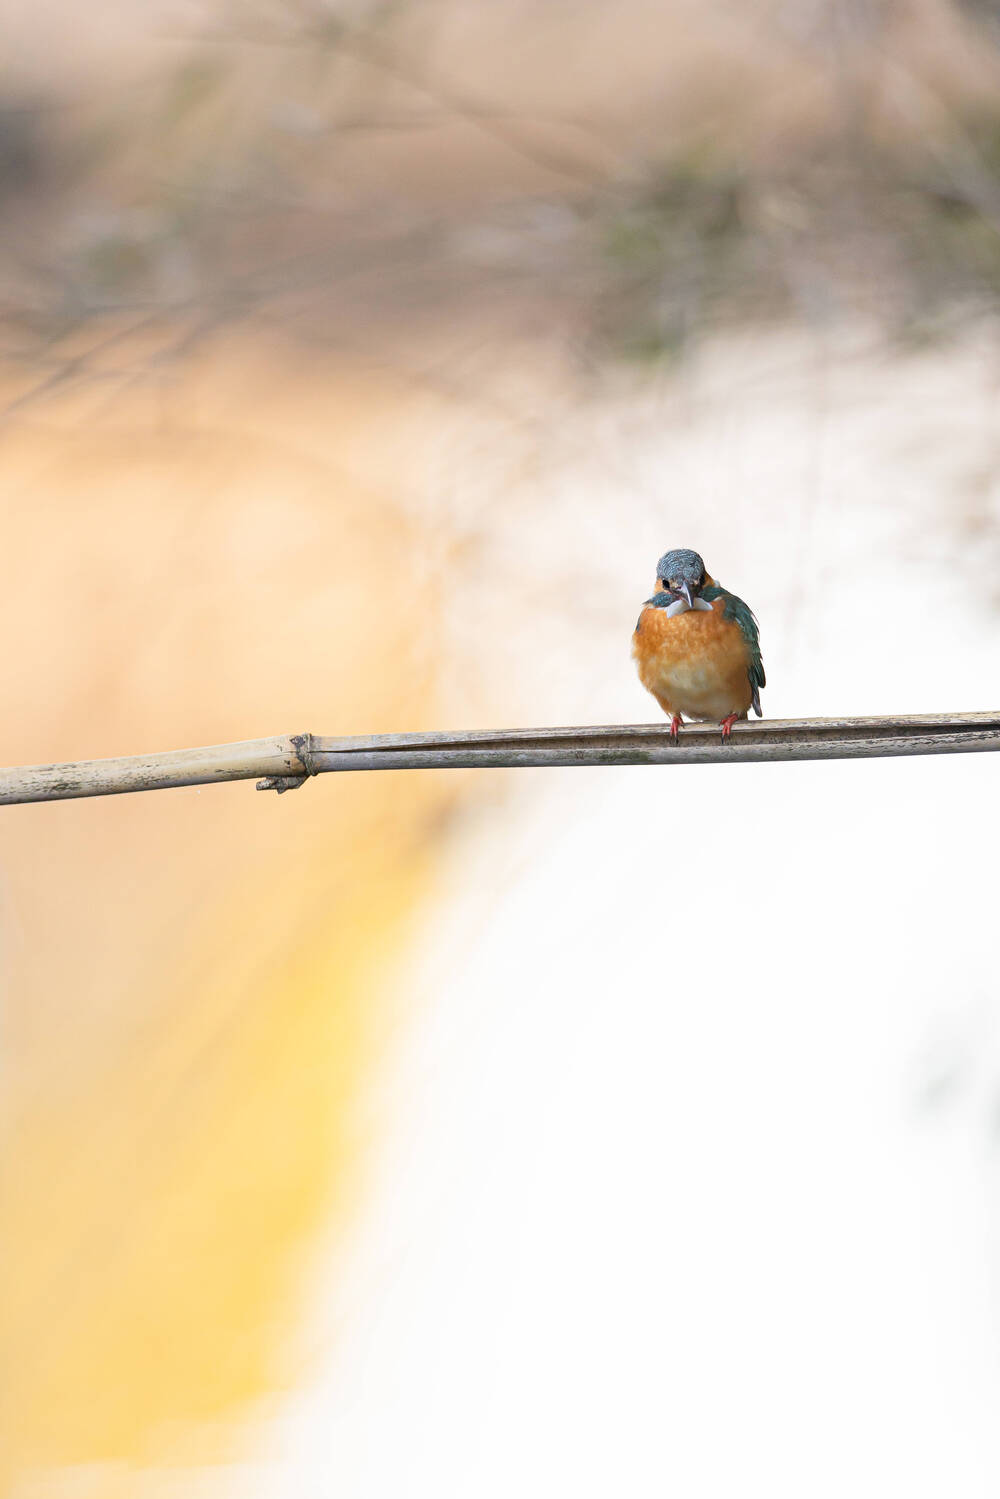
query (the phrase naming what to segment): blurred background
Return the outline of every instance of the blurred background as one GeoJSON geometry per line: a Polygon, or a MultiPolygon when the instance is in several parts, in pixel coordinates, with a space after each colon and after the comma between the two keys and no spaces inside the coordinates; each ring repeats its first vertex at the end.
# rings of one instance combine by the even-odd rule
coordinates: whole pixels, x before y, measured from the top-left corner
{"type": "MultiPolygon", "coordinates": [[[[991,1496],[999,1487],[1000,1042],[995,931],[996,768],[990,755],[846,764],[328,776],[281,800],[243,784],[4,810],[0,832],[3,1027],[0,1491],[17,1499],[113,1499],[552,1495],[991,1496]]],[[[0,458],[4,501],[4,763],[92,758],[263,736],[654,720],[629,660],[629,635],[664,549],[690,545],[760,616],[770,716],[995,709],[1000,627],[1000,8],[988,0],[564,0],[547,4],[474,0],[99,0],[1,0],[0,458]]]]}

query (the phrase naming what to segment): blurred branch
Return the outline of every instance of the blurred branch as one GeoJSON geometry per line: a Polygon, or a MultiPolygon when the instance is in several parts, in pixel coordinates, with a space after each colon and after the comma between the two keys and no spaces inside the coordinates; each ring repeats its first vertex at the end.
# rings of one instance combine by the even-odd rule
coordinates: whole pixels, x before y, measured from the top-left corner
{"type": "MultiPolygon", "coordinates": [[[[312,52],[339,53],[391,78],[425,98],[444,114],[456,117],[532,165],[558,177],[574,180],[592,188],[600,183],[613,160],[607,141],[585,120],[548,114],[535,116],[535,124],[567,126],[602,156],[604,169],[577,153],[539,139],[526,128],[525,119],[494,99],[482,98],[462,89],[402,53],[386,38],[384,22],[389,14],[374,24],[353,24],[332,14],[326,6],[305,4],[290,27],[286,9],[281,7],[279,25],[248,25],[246,17],[234,24],[228,34],[218,31],[184,33],[184,40],[221,45],[255,45],[263,47],[290,47],[312,52]]],[[[377,122],[368,120],[365,128],[373,128],[377,122]]]]}
{"type": "Polygon", "coordinates": [[[91,367],[92,360],[155,322],[159,314],[153,312],[141,317],[127,326],[117,328],[106,337],[65,361],[30,388],[13,398],[0,409],[0,422],[17,413],[30,404],[45,397],[58,387],[66,384],[77,377],[94,378],[95,372],[91,367]]]}
{"type": "Polygon", "coordinates": [[[354,770],[545,767],[727,763],[884,757],[1000,750],[1000,712],[839,719],[768,720],[735,724],[730,742],[722,743],[718,725],[700,723],[682,726],[677,744],[672,742],[667,724],[401,734],[340,738],[303,734],[118,759],[0,769],[0,804],[16,804],[188,786],[261,777],[257,789],[293,790],[311,775],[354,770]]]}
{"type": "MultiPolygon", "coordinates": [[[[341,48],[369,66],[380,70],[424,95],[440,107],[453,113],[524,160],[554,175],[575,180],[592,188],[598,184],[602,175],[592,162],[581,160],[579,156],[530,137],[511,115],[492,101],[479,101],[439,79],[434,79],[392,50],[381,37],[361,28],[344,32],[339,43],[341,48]]],[[[609,153],[604,143],[604,156],[609,153]]]]}

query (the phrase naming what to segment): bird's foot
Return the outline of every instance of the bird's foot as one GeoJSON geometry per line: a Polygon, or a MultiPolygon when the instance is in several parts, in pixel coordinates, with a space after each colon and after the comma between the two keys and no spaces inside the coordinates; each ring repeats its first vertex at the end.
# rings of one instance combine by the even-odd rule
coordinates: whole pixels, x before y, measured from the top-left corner
{"type": "Polygon", "coordinates": [[[675,714],[671,717],[670,730],[670,735],[671,739],[674,744],[678,743],[679,731],[681,724],[681,719],[679,715],[675,714]]]}
{"type": "Polygon", "coordinates": [[[742,716],[738,713],[732,713],[721,721],[721,731],[723,745],[730,739],[733,725],[742,716]]]}

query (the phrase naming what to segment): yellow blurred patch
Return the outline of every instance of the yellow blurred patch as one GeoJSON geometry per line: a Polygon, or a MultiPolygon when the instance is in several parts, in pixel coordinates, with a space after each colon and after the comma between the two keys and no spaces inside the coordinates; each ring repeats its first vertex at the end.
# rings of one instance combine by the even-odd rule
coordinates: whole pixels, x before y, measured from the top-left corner
{"type": "MultiPolygon", "coordinates": [[[[434,834],[454,792],[445,778],[327,777],[281,799],[243,785],[6,810],[0,823],[0,931],[5,959],[4,1275],[0,1284],[0,1330],[5,1356],[0,1475],[6,1493],[136,1494],[136,1469],[214,1460],[234,1452],[247,1411],[296,1376],[295,1358],[317,1246],[354,1200],[364,1173],[358,1103],[387,1032],[382,979],[423,887],[434,834]]],[[[194,361],[160,393],[154,420],[145,389],[123,389],[112,411],[84,410],[94,390],[60,391],[60,406],[31,406],[4,439],[13,501],[7,515],[6,555],[19,559],[0,604],[0,624],[25,642],[8,675],[3,759],[9,763],[140,751],[282,731],[346,732],[421,726],[433,715],[434,673],[425,631],[384,625],[374,601],[387,572],[404,565],[412,616],[433,620],[433,587],[418,580],[422,538],[393,482],[385,435],[394,398],[335,369],[307,374],[234,348],[194,361]]],[[[414,455],[393,449],[402,473],[414,455]]]]}

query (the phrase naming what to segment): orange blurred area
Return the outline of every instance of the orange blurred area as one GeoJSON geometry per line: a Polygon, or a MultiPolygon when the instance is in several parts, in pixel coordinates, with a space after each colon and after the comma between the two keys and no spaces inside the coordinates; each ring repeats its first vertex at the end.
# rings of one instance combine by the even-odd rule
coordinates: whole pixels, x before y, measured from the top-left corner
{"type": "MultiPolygon", "coordinates": [[[[4,1262],[0,1324],[6,1367],[0,1465],[7,1484],[64,1464],[90,1466],[104,1495],[103,1464],[209,1461],[231,1450],[231,1423],[294,1373],[289,1348],[314,1239],[351,1203],[365,1146],[356,1110],[374,1045],[390,1023],[378,982],[426,885],[429,844],[456,795],[447,777],[335,778],[282,799],[244,785],[9,810],[1,834],[5,971],[4,1262]]],[[[93,381],[49,393],[3,434],[7,556],[36,561],[8,570],[0,620],[18,649],[7,656],[5,755],[12,761],[91,757],[320,726],[323,732],[405,728],[433,721],[433,629],[411,630],[382,605],[387,576],[399,569],[409,614],[434,621],[434,582],[405,560],[426,552],[419,520],[388,487],[385,427],[394,414],[392,454],[401,463],[399,406],[385,387],[338,368],[302,372],[289,354],[232,341],[153,390],[118,388],[112,405],[93,381]]],[[[91,351],[110,336],[90,330],[91,351]]]]}

